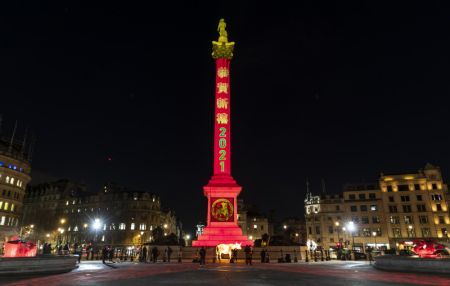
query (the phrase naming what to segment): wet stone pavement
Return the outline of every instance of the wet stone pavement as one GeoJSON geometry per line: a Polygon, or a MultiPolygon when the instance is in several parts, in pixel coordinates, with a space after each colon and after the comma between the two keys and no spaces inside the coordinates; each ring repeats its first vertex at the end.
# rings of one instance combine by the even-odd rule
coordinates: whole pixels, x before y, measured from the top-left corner
{"type": "Polygon", "coordinates": [[[127,286],[138,285],[261,285],[306,285],[310,286],[323,285],[419,285],[450,286],[450,276],[441,275],[394,272],[386,272],[375,269],[366,262],[352,262],[330,261],[328,262],[277,264],[279,263],[266,264],[254,263],[253,267],[243,264],[209,264],[203,266],[191,263],[165,263],[147,264],[126,262],[124,263],[104,264],[97,262],[82,262],[79,268],[69,273],[45,276],[23,277],[0,277],[0,285],[43,285],[47,286],[60,285],[123,285],[127,286]]]}

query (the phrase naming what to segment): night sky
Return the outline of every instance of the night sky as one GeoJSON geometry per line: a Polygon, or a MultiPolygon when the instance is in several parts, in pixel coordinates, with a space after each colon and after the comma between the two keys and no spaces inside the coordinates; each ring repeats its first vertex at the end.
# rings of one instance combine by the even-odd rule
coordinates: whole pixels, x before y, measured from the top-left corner
{"type": "Polygon", "coordinates": [[[151,190],[161,196],[163,205],[174,209],[188,230],[206,216],[206,202],[201,190],[212,174],[213,126],[215,66],[211,54],[211,40],[217,40],[217,23],[222,16],[226,19],[229,39],[236,42],[235,55],[231,63],[232,163],[233,176],[243,187],[242,197],[249,203],[257,204],[263,213],[273,208],[278,217],[302,215],[306,177],[314,192],[320,192],[323,177],[329,193],[340,193],[345,182],[374,182],[381,172],[416,171],[428,162],[440,166],[446,180],[450,171],[449,137],[450,19],[447,8],[432,1],[408,5],[342,1],[338,3],[311,1],[290,6],[275,0],[269,3],[241,1],[238,6],[226,1],[192,4],[182,4],[171,1],[143,6],[125,1],[110,1],[100,4],[60,1],[45,5],[31,1],[27,5],[0,4],[0,112],[3,116],[3,132],[11,133],[15,119],[19,122],[20,137],[27,125],[37,136],[33,162],[33,183],[63,178],[87,183],[90,192],[98,191],[104,182],[112,181],[134,188],[151,190]]]}

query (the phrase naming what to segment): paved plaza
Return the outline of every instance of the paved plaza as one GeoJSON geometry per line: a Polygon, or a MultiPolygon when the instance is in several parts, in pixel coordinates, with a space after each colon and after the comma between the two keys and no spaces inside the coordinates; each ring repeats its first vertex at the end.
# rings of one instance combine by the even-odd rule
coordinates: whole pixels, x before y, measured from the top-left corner
{"type": "Polygon", "coordinates": [[[331,261],[327,262],[279,264],[264,264],[256,263],[252,266],[247,266],[243,264],[209,264],[202,266],[193,263],[171,264],[162,263],[150,264],[133,263],[129,262],[109,264],[105,265],[98,262],[82,262],[79,268],[69,273],[37,277],[6,277],[0,278],[0,285],[43,285],[47,286],[60,285],[123,285],[127,286],[138,285],[307,285],[311,286],[320,285],[429,285],[437,286],[442,285],[450,285],[450,276],[425,274],[390,272],[384,272],[375,269],[366,262],[351,262],[331,261]]]}

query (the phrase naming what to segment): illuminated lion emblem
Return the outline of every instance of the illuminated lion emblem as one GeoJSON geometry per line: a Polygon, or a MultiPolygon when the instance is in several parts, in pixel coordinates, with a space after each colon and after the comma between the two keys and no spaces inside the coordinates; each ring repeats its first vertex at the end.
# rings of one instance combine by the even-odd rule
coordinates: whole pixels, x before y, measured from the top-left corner
{"type": "Polygon", "coordinates": [[[233,217],[234,213],[234,208],[232,203],[227,199],[217,199],[212,205],[212,216],[218,221],[228,221],[233,217]]]}

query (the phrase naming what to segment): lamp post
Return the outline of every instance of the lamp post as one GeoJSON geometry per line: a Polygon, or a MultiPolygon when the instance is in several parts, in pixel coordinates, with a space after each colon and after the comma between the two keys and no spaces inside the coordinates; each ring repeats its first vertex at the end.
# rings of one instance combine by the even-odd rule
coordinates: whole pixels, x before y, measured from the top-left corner
{"type": "Polygon", "coordinates": [[[337,221],[335,223],[338,239],[338,243],[340,243],[339,228],[340,223],[337,221]]]}
{"type": "Polygon", "coordinates": [[[374,245],[375,251],[377,249],[377,245],[376,238],[377,232],[373,231],[375,232],[372,232],[372,234],[374,238],[374,239],[375,247],[374,245]]]}
{"type": "MultiPolygon", "coordinates": [[[[352,250],[353,256],[355,252],[354,248],[355,250],[354,243],[354,232],[356,229],[356,227],[353,221],[351,221],[347,223],[347,229],[351,232],[352,236],[352,250]]],[[[354,259],[355,261],[355,256],[354,259]]]]}
{"type": "Polygon", "coordinates": [[[96,243],[97,239],[97,232],[100,227],[101,227],[101,223],[100,219],[97,218],[94,220],[93,227],[95,231],[95,235],[94,240],[96,243]]]}
{"type": "Polygon", "coordinates": [[[188,234],[186,235],[185,236],[185,242],[186,246],[189,246],[190,235],[188,234]]]}

